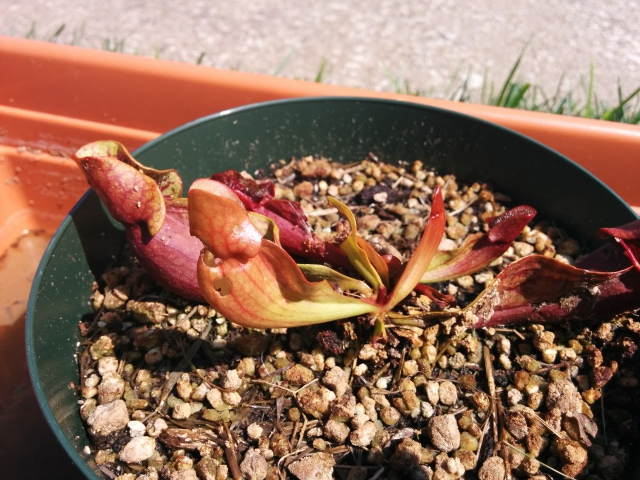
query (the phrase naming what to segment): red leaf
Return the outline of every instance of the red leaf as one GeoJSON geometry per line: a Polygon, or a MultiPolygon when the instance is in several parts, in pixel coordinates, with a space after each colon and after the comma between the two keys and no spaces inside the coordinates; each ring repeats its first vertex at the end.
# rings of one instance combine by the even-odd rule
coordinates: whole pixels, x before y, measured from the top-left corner
{"type": "Polygon", "coordinates": [[[573,318],[585,318],[594,311],[594,306],[601,300],[602,290],[621,276],[625,272],[603,272],[580,269],[541,255],[530,255],[512,263],[505,268],[471,305],[464,310],[465,321],[477,328],[511,324],[525,321],[542,323],[573,318]]]}
{"type": "Polygon", "coordinates": [[[493,219],[489,223],[489,231],[484,234],[480,233],[468,236],[462,245],[453,252],[438,252],[421,279],[421,283],[433,283],[447,280],[474,273],[489,265],[493,261],[499,257],[509,248],[525,226],[535,217],[536,211],[528,206],[518,206],[493,219]]]}
{"type": "Polygon", "coordinates": [[[224,184],[233,190],[248,210],[252,210],[245,204],[250,203],[258,204],[275,197],[275,187],[273,182],[269,180],[259,182],[251,178],[246,177],[236,170],[227,170],[227,171],[215,173],[209,178],[224,184]]]}
{"type": "Polygon", "coordinates": [[[335,291],[326,280],[318,282],[308,282],[292,258],[282,248],[264,239],[262,247],[256,256],[242,260],[234,257],[222,261],[208,250],[203,254],[198,264],[198,273],[200,286],[208,302],[219,312],[229,320],[242,326],[261,329],[291,327],[310,325],[376,312],[378,308],[374,303],[358,298],[347,296],[335,291]]]}
{"type": "Polygon", "coordinates": [[[261,247],[262,235],[250,220],[246,210],[232,190],[228,187],[216,181],[205,179],[198,179],[192,185],[189,191],[189,215],[191,230],[191,234],[200,238],[208,249],[215,252],[216,256],[224,260],[231,257],[246,258],[255,256],[261,247]]]}
{"type": "Polygon", "coordinates": [[[489,225],[488,240],[493,244],[510,244],[516,239],[523,229],[536,215],[536,210],[529,206],[523,205],[512,208],[503,214],[489,220],[489,225]]]}
{"type": "Polygon", "coordinates": [[[625,253],[636,269],[640,270],[640,220],[635,221],[620,227],[614,228],[603,228],[599,230],[599,235],[604,237],[608,235],[614,238],[624,249],[625,253]]]}
{"type": "Polygon", "coordinates": [[[207,248],[200,257],[197,270],[200,287],[207,301],[230,321],[248,327],[264,329],[310,325],[379,311],[379,307],[374,302],[359,298],[348,296],[334,290],[327,280],[312,283],[306,279],[298,266],[288,253],[278,245],[260,237],[257,229],[251,225],[248,213],[230,188],[214,180],[202,179],[195,181],[188,193],[191,231],[200,238],[207,248]]]}
{"type": "Polygon", "coordinates": [[[594,269],[609,272],[625,271],[622,275],[613,278],[599,287],[600,297],[594,308],[594,313],[607,315],[628,312],[640,308],[640,267],[638,261],[640,257],[640,219],[622,226],[614,228],[604,228],[599,231],[601,237],[611,236],[615,242],[606,244],[578,260],[575,266],[586,269],[594,269]]]}
{"type": "Polygon", "coordinates": [[[280,199],[274,199],[274,186],[272,181],[258,181],[244,176],[235,170],[230,170],[214,174],[210,178],[226,185],[234,191],[247,210],[259,213],[272,219],[279,229],[281,243],[284,249],[292,255],[320,262],[325,262],[337,267],[350,267],[349,262],[345,254],[337,247],[331,243],[321,240],[313,231],[309,225],[306,216],[298,203],[280,199]]]}
{"type": "Polygon", "coordinates": [[[443,293],[428,285],[424,284],[419,284],[414,287],[415,291],[422,295],[427,296],[438,308],[443,309],[451,306],[456,303],[456,298],[452,295],[447,294],[443,293]]]}
{"type": "Polygon", "coordinates": [[[162,225],[166,211],[164,198],[158,184],[150,177],[141,172],[127,161],[120,158],[124,156],[120,150],[114,151],[117,147],[105,152],[97,148],[96,143],[84,147],[77,152],[74,159],[85,175],[88,182],[98,195],[114,218],[125,225],[144,223],[151,235],[155,235],[162,225]]]}
{"type": "Polygon", "coordinates": [[[112,141],[100,141],[86,145],[77,151],[73,157],[88,181],[113,217],[124,225],[128,240],[137,258],[159,284],[181,296],[198,301],[204,301],[197,282],[196,263],[203,246],[201,242],[190,234],[187,215],[186,199],[182,198],[182,181],[175,170],[155,170],[138,163],[120,143],[112,141]]]}
{"type": "Polygon", "coordinates": [[[186,202],[171,202],[167,207],[167,213],[162,226],[155,236],[150,236],[144,227],[136,224],[125,228],[128,241],[140,263],[157,282],[168,290],[188,299],[204,302],[205,299],[200,290],[197,277],[197,261],[203,248],[202,242],[190,234],[187,211],[186,202]]]}
{"type": "Polygon", "coordinates": [[[434,256],[441,241],[445,230],[446,218],[442,194],[440,188],[436,187],[433,196],[429,220],[416,249],[411,257],[404,267],[401,273],[388,297],[386,305],[387,310],[391,310],[396,305],[403,299],[408,296],[418,283],[434,256]]]}

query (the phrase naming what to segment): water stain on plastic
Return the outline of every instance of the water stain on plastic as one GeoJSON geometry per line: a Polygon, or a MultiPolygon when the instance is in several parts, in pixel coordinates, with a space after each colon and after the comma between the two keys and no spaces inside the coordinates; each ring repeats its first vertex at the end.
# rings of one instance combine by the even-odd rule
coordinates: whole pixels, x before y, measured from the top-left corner
{"type": "Polygon", "coordinates": [[[0,326],[6,326],[14,324],[26,310],[29,292],[39,262],[51,236],[48,232],[40,230],[26,232],[15,241],[0,258],[0,308],[0,326]]]}
{"type": "Polygon", "coordinates": [[[31,284],[41,257],[52,235],[43,231],[25,232],[0,258],[0,367],[0,450],[0,470],[4,479],[35,478],[50,478],[54,471],[57,478],[81,478],[80,474],[56,439],[42,415],[30,381],[26,359],[25,338],[25,322],[27,303],[31,284]]]}

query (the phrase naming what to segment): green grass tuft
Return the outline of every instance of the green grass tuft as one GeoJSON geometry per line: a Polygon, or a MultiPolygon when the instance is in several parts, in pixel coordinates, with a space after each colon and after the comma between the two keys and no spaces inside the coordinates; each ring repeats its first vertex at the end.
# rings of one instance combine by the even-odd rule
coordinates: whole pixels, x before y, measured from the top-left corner
{"type": "MultiPolygon", "coordinates": [[[[516,60],[496,93],[485,75],[481,92],[479,103],[496,106],[603,120],[631,124],[640,124],[640,86],[625,96],[619,84],[617,88],[617,103],[611,104],[600,100],[595,92],[594,74],[595,70],[593,63],[590,65],[588,81],[585,87],[584,99],[580,100],[574,92],[562,92],[560,80],[555,93],[549,96],[538,86],[517,79],[517,74],[522,58],[522,53],[516,60]]],[[[401,71],[394,76],[388,69],[383,68],[387,77],[391,82],[396,93],[420,96],[430,95],[452,100],[471,103],[474,99],[468,83],[468,79],[453,81],[443,94],[426,93],[411,86],[401,71]]],[[[454,78],[459,79],[459,73],[454,78]]]]}

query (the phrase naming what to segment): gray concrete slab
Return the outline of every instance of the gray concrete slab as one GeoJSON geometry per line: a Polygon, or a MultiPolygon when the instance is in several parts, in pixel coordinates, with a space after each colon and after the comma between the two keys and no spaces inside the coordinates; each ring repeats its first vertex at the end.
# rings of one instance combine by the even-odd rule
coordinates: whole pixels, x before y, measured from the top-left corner
{"type": "Polygon", "coordinates": [[[211,0],[120,0],[75,2],[68,0],[0,0],[0,34],[21,37],[33,34],[38,38],[102,49],[105,43],[129,53],[193,63],[200,58],[203,65],[313,80],[323,61],[327,63],[323,81],[329,83],[390,91],[406,82],[413,89],[434,96],[450,96],[466,78],[478,102],[483,86],[498,88],[524,49],[524,54],[517,78],[540,86],[546,95],[553,95],[558,87],[579,95],[584,92],[592,61],[595,69],[596,92],[601,99],[616,100],[618,84],[627,94],[640,85],[640,3],[635,0],[422,0],[336,0],[301,2],[266,0],[215,1],[211,0]],[[63,26],[63,31],[56,37],[55,32],[63,26]]]}

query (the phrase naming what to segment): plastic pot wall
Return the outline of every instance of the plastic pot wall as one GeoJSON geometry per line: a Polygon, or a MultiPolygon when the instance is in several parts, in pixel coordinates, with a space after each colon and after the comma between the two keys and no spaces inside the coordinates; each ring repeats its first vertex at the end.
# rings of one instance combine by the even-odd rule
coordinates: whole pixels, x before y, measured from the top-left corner
{"type": "MultiPolygon", "coordinates": [[[[606,218],[620,224],[630,221],[636,216],[620,198],[585,170],[538,143],[496,126],[454,113],[401,102],[371,99],[321,98],[283,101],[239,110],[190,123],[140,148],[134,155],[142,163],[159,168],[176,167],[187,186],[196,178],[230,168],[254,171],[282,158],[312,154],[329,156],[337,160],[352,161],[364,158],[369,150],[383,160],[424,159],[439,169],[456,173],[461,180],[483,178],[514,198],[515,202],[535,205],[540,214],[556,220],[574,233],[595,242],[595,230],[606,218]],[[589,210],[583,208],[587,190],[596,200],[589,210]],[[516,164],[511,161],[516,154],[522,161],[516,164]]],[[[92,477],[91,458],[82,450],[88,440],[77,411],[77,397],[66,385],[77,379],[76,345],[81,339],[77,329],[78,318],[94,318],[88,301],[92,283],[119,252],[124,242],[123,232],[105,213],[95,194],[91,193],[65,219],[47,251],[32,290],[27,319],[27,348],[30,370],[46,418],[62,445],[87,476],[92,477]]]]}

